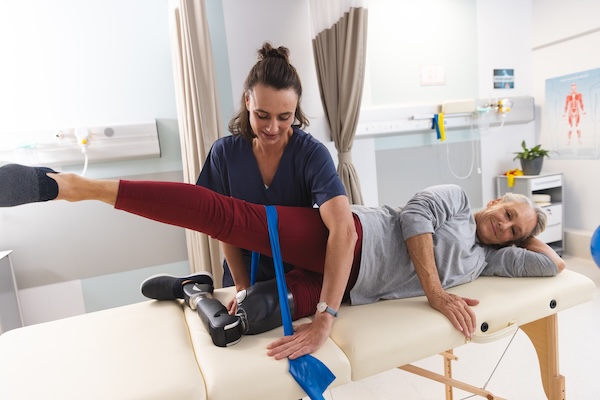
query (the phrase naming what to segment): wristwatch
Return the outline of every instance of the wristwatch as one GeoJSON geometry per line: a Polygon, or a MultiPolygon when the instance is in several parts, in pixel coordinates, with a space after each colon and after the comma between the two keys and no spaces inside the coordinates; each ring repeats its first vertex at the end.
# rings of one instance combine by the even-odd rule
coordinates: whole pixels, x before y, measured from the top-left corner
{"type": "Polygon", "coordinates": [[[326,302],[322,301],[317,304],[317,311],[323,313],[321,312],[326,312],[336,317],[338,316],[338,312],[331,308],[331,306],[330,308],[326,302]]]}

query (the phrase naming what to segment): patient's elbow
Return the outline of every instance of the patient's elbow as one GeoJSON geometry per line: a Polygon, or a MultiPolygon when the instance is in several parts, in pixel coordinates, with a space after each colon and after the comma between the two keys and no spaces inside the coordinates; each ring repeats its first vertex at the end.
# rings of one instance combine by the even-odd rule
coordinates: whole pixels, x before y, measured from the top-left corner
{"type": "Polygon", "coordinates": [[[557,267],[558,273],[560,273],[564,270],[566,265],[565,261],[561,258],[559,257],[556,261],[555,259],[555,263],[557,267]]]}

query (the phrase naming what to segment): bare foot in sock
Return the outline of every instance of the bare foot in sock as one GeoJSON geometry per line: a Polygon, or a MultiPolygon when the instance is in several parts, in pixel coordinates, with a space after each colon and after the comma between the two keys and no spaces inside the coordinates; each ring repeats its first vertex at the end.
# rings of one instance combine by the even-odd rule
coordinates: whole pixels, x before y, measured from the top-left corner
{"type": "Polygon", "coordinates": [[[58,185],[56,181],[46,175],[49,173],[56,173],[52,169],[43,167],[32,167],[15,164],[9,164],[4,166],[0,167],[0,207],[11,207],[29,203],[49,201],[55,199],[58,195],[58,185]]]}

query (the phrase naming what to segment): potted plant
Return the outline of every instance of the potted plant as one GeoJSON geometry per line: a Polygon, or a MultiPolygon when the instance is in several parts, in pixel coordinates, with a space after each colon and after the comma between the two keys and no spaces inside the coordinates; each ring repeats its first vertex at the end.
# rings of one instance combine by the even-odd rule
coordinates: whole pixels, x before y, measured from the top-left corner
{"type": "Polygon", "coordinates": [[[516,155],[512,161],[519,159],[520,161],[524,176],[525,175],[539,175],[541,171],[542,166],[544,157],[549,157],[550,151],[541,148],[541,144],[531,148],[527,147],[525,140],[522,140],[521,146],[523,150],[518,152],[514,152],[516,155]]]}

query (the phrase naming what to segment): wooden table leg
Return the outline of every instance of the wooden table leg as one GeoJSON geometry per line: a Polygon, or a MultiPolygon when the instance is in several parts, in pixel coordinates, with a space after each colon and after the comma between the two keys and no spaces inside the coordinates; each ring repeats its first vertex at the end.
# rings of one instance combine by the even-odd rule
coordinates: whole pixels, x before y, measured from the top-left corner
{"type": "MultiPolygon", "coordinates": [[[[452,378],[452,361],[458,360],[454,354],[452,349],[451,349],[441,354],[444,359],[444,376],[447,378],[452,378]]],[[[453,400],[453,386],[447,383],[445,385],[445,394],[446,400],[453,400]]]]}
{"type": "Polygon", "coordinates": [[[565,378],[559,372],[558,335],[558,324],[557,315],[554,314],[521,326],[520,327],[527,335],[533,344],[538,356],[542,381],[545,393],[549,400],[565,400],[565,378]]]}

